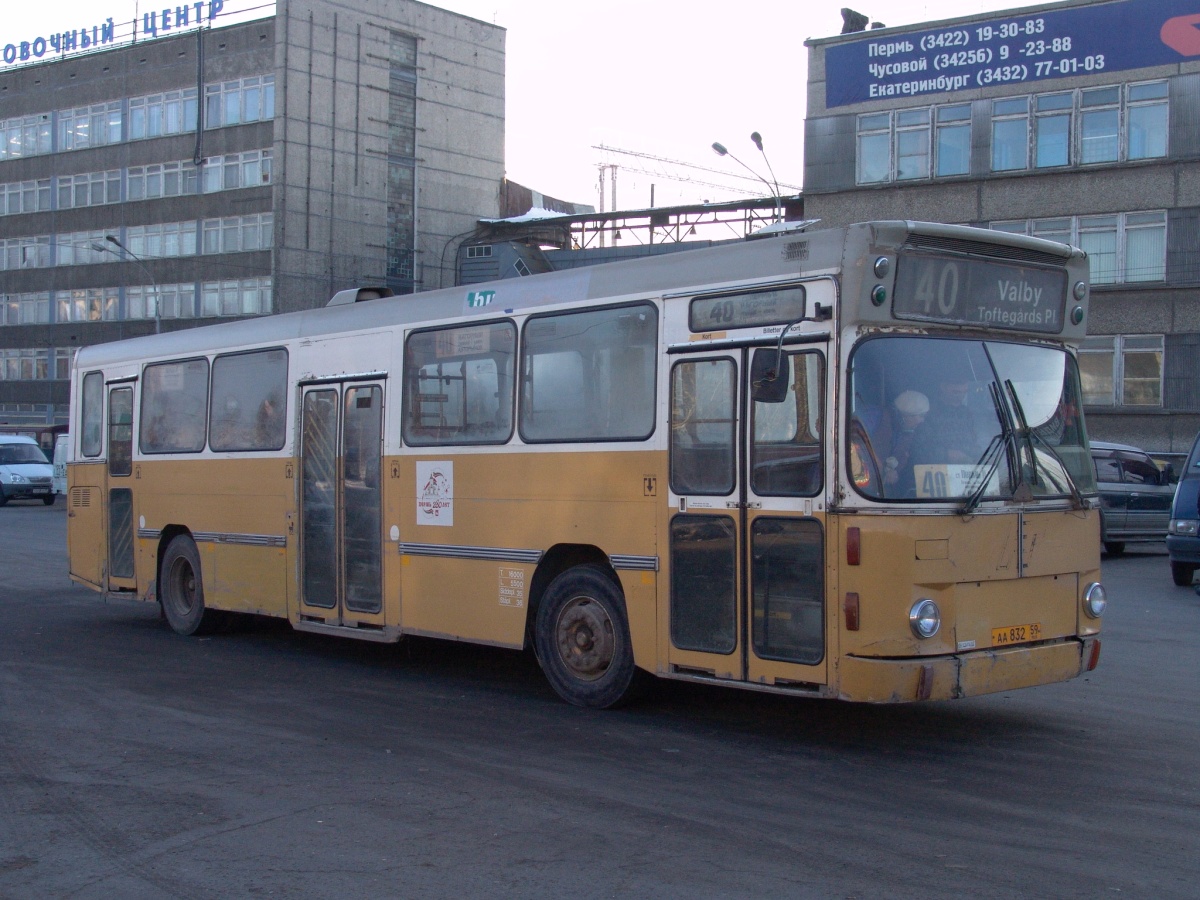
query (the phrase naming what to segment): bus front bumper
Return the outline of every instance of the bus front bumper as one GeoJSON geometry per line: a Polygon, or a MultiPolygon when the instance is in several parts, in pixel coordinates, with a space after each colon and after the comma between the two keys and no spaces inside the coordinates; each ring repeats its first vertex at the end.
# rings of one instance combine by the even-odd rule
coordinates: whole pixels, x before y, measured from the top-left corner
{"type": "Polygon", "coordinates": [[[837,697],[844,700],[877,703],[956,699],[1070,680],[1095,667],[1099,650],[1099,638],[1091,637],[1050,644],[968,652],[951,656],[899,659],[873,659],[861,657],[846,657],[840,662],[837,697]]]}

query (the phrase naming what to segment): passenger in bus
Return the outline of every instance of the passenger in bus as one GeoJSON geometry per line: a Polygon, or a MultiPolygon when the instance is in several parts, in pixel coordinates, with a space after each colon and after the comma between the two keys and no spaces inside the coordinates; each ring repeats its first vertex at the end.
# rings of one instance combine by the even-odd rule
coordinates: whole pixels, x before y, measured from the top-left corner
{"type": "Polygon", "coordinates": [[[930,408],[929,400],[922,392],[907,390],[897,396],[892,404],[895,416],[895,425],[891,453],[885,461],[884,483],[889,496],[911,496],[915,491],[915,481],[911,460],[915,437],[930,408]]]}
{"type": "Polygon", "coordinates": [[[912,460],[917,464],[973,464],[978,461],[982,448],[976,431],[974,418],[967,402],[971,382],[964,374],[948,373],[938,384],[937,392],[924,421],[914,435],[912,460]]]}
{"type": "Polygon", "coordinates": [[[283,417],[277,397],[269,396],[261,402],[256,419],[254,448],[274,448],[283,444],[283,417]]]}

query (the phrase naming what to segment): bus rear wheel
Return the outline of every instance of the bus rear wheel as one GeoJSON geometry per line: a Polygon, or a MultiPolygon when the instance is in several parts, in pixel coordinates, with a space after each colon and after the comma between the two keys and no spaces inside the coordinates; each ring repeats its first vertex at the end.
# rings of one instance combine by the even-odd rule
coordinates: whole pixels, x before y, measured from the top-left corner
{"type": "Polygon", "coordinates": [[[584,565],[572,568],[556,577],[548,587],[537,612],[535,637],[538,659],[550,684],[563,699],[575,705],[593,708],[612,708],[629,700],[634,692],[636,671],[622,593],[609,576],[597,566],[584,565]]]}
{"type": "Polygon", "coordinates": [[[220,615],[216,610],[206,610],[204,603],[204,593],[199,554],[194,542],[188,535],[177,535],[169,544],[163,558],[160,573],[160,594],[163,613],[173,631],[182,635],[191,635],[211,631],[217,626],[220,615]]]}

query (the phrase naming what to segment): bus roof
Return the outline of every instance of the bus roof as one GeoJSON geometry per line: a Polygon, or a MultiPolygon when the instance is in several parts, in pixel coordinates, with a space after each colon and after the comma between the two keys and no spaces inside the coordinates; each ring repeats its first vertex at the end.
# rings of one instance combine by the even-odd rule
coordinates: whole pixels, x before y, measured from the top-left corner
{"type": "Polygon", "coordinates": [[[443,289],[216,324],[85,347],[76,354],[75,368],[90,368],[146,358],[178,357],[244,346],[257,346],[428,322],[501,316],[574,301],[661,296],[693,290],[778,281],[783,278],[814,275],[839,270],[847,245],[901,241],[914,231],[944,238],[979,241],[984,233],[989,243],[1046,253],[1066,260],[1083,252],[1052,241],[962,226],[906,221],[887,221],[785,235],[708,248],[443,289]]]}

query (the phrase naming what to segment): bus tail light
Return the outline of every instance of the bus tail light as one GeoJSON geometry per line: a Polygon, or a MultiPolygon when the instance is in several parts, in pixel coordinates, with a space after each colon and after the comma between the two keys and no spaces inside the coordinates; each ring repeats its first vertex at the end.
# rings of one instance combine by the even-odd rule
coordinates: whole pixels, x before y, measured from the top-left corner
{"type": "Polygon", "coordinates": [[[853,526],[846,529],[846,548],[847,564],[854,566],[860,565],[861,557],[861,536],[859,527],[853,526]]]}
{"type": "Polygon", "coordinates": [[[844,610],[845,626],[847,631],[858,631],[860,627],[860,606],[858,593],[854,592],[846,592],[843,606],[844,610]]]}

